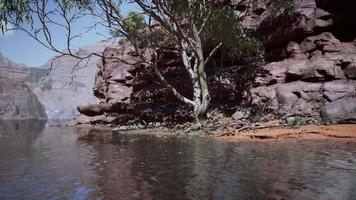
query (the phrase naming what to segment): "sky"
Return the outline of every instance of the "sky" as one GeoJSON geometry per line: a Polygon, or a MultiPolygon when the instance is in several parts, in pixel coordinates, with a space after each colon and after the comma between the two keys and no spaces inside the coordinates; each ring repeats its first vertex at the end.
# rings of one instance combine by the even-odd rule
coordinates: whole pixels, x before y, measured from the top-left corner
{"type": "MultiPolygon", "coordinates": [[[[45,64],[49,59],[57,54],[44,47],[33,39],[21,31],[11,31],[3,35],[0,32],[0,53],[17,63],[25,64],[29,67],[39,67],[45,64]]],[[[86,15],[86,17],[77,22],[73,27],[75,27],[74,32],[75,34],[84,33],[81,37],[74,40],[73,39],[71,48],[77,48],[89,44],[93,43],[100,40],[106,39],[110,37],[108,30],[103,27],[98,27],[86,33],[87,27],[89,27],[97,20],[92,17],[86,15]]],[[[54,26],[51,30],[54,41],[55,46],[59,49],[66,49],[66,41],[65,30],[54,26]]],[[[120,8],[124,14],[131,10],[136,10],[135,6],[131,4],[125,4],[120,8]]],[[[49,8],[54,7],[54,5],[48,5],[49,8]]]]}

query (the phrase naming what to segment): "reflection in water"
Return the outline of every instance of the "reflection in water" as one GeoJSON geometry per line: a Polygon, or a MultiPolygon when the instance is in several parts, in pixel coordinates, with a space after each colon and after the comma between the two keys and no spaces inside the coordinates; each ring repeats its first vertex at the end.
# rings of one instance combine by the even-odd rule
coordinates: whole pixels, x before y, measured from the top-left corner
{"type": "Polygon", "coordinates": [[[24,123],[8,122],[0,125],[0,199],[189,199],[346,199],[353,199],[356,195],[356,141],[294,141],[272,142],[247,142],[231,143],[205,138],[161,137],[150,135],[118,135],[110,138],[106,133],[91,141],[78,140],[78,134],[89,133],[101,134],[94,130],[87,130],[75,128],[46,126],[42,123],[24,123]]]}
{"type": "Polygon", "coordinates": [[[12,121],[2,122],[0,145],[0,199],[50,199],[56,197],[55,199],[85,199],[86,195],[91,188],[90,184],[95,185],[95,180],[90,173],[90,167],[87,163],[91,160],[90,155],[90,148],[81,148],[77,143],[77,137],[73,134],[73,130],[63,129],[53,127],[44,127],[44,122],[38,121],[12,121]],[[83,173],[83,170],[87,170],[89,174],[83,173]]]}

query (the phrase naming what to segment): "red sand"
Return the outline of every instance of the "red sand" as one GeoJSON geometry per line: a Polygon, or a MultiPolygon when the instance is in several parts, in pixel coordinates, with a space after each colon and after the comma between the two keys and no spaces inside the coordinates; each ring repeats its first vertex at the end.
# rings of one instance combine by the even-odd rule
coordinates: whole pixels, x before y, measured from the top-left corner
{"type": "Polygon", "coordinates": [[[224,135],[224,132],[235,133],[235,136],[225,136],[219,137],[224,139],[233,141],[244,140],[253,140],[272,139],[276,140],[281,139],[326,139],[336,138],[337,139],[350,139],[356,141],[356,124],[346,124],[344,125],[332,125],[328,126],[322,125],[308,125],[300,127],[295,129],[291,128],[271,128],[261,129],[253,131],[246,131],[238,133],[233,130],[226,130],[222,132],[224,135]]]}

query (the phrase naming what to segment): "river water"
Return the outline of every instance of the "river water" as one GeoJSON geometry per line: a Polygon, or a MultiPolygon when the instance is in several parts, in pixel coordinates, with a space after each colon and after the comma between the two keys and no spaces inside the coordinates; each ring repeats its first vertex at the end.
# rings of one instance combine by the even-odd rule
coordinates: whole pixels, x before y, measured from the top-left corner
{"type": "Polygon", "coordinates": [[[189,199],[289,199],[352,200],[356,199],[356,141],[345,140],[334,141],[302,140],[251,142],[229,142],[210,138],[161,136],[129,134],[123,134],[111,137],[111,134],[103,134],[96,130],[89,130],[77,128],[48,126],[45,122],[25,121],[9,121],[0,123],[0,199],[126,199],[156,199],[160,200],[189,199]],[[98,135],[94,137],[78,138],[83,134],[98,135]]]}

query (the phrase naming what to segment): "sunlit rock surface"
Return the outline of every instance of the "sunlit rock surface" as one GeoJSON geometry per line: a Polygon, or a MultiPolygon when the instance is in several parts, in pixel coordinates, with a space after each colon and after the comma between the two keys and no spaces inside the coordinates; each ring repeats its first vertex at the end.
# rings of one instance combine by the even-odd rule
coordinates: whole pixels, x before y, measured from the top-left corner
{"type": "MultiPolygon", "coordinates": [[[[265,44],[266,54],[265,63],[252,64],[241,66],[241,63],[226,62],[222,67],[213,60],[207,68],[212,103],[210,110],[219,109],[230,115],[239,107],[244,107],[250,110],[252,115],[259,115],[258,119],[262,121],[266,114],[272,113],[275,117],[284,118],[295,116],[300,116],[310,123],[316,123],[329,120],[320,113],[330,103],[346,98],[352,101],[356,101],[356,85],[355,78],[356,70],[356,3],[350,0],[340,1],[296,0],[293,9],[283,14],[267,9],[262,1],[254,1],[250,4],[246,1],[225,1],[233,5],[237,14],[242,14],[249,10],[253,14],[242,17],[243,25],[258,32],[265,44]]],[[[130,118],[139,121],[189,120],[190,109],[175,99],[166,88],[159,84],[157,80],[139,66],[122,61],[133,61],[137,59],[126,46],[114,49],[106,49],[105,53],[112,57],[101,60],[97,74],[94,90],[95,95],[104,103],[115,104],[128,104],[127,109],[120,112],[114,111],[110,112],[102,110],[99,112],[101,119],[110,118],[106,123],[113,117],[120,119],[121,115],[126,119],[131,114],[130,118]]],[[[185,73],[179,58],[166,53],[160,53],[158,63],[159,67],[166,79],[170,83],[186,96],[191,97],[191,82],[185,73]]],[[[334,124],[344,121],[341,116],[355,117],[353,111],[336,106],[333,112],[347,113],[343,115],[338,115],[338,120],[331,120],[334,124]]],[[[128,120],[117,120],[119,124],[128,120]]],[[[91,107],[86,107],[85,112],[89,111],[91,107]]],[[[90,106],[96,109],[101,106],[90,106]]]]}

